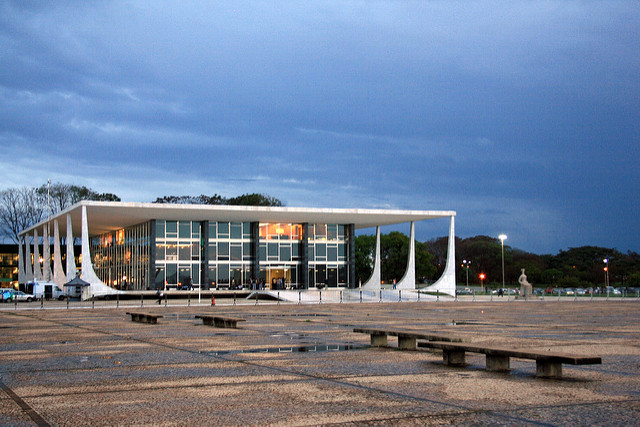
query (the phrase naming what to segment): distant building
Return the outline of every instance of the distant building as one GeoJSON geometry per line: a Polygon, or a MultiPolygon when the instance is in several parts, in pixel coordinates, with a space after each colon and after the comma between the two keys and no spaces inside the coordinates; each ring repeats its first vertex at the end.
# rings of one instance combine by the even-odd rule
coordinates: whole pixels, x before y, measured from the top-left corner
{"type": "Polygon", "coordinates": [[[17,287],[18,283],[18,274],[19,270],[18,261],[18,244],[0,244],[0,287],[2,288],[17,287]]]}
{"type": "MultiPolygon", "coordinates": [[[[65,267],[60,242],[62,237],[67,241],[80,237],[82,241],[82,252],[79,260],[81,277],[92,285],[91,294],[100,295],[115,290],[139,290],[190,287],[206,289],[213,287],[250,287],[262,281],[267,289],[273,286],[299,289],[320,288],[354,288],[358,286],[355,279],[355,233],[357,229],[410,222],[413,240],[414,222],[436,218],[451,217],[450,242],[452,241],[454,211],[379,210],[164,204],[83,201],[20,233],[20,283],[31,280],[47,280],[62,284],[76,276],[76,261],[67,257],[65,267]],[[41,257],[50,261],[52,249],[40,242],[53,239],[53,261],[35,265],[30,260],[41,257]]],[[[410,253],[410,264],[404,286],[415,290],[414,266],[410,253]]],[[[455,293],[455,271],[453,279],[455,293]]]]}

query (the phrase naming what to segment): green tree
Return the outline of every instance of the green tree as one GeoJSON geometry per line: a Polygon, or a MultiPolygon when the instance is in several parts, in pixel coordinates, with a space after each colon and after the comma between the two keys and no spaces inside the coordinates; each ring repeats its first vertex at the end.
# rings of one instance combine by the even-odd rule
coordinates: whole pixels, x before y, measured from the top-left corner
{"type": "Polygon", "coordinates": [[[256,193],[250,194],[244,194],[227,200],[228,205],[258,206],[272,206],[276,207],[283,206],[283,203],[278,199],[274,197],[262,194],[256,193]]]}
{"type": "Polygon", "coordinates": [[[152,203],[183,204],[197,204],[220,205],[264,206],[283,206],[283,203],[278,199],[274,197],[262,194],[252,193],[230,198],[226,198],[216,194],[212,196],[201,195],[199,196],[167,196],[159,197],[152,203]]]}
{"type": "MultiPolygon", "coordinates": [[[[402,233],[395,231],[388,234],[381,234],[381,268],[382,280],[386,283],[391,283],[393,279],[400,280],[406,271],[409,248],[409,237],[402,233]]],[[[356,272],[357,280],[364,282],[371,276],[375,255],[375,236],[363,235],[356,238],[355,248],[356,256],[356,272]]],[[[429,253],[427,244],[415,241],[415,260],[416,264],[415,273],[417,279],[434,279],[437,271],[433,264],[433,255],[429,253]]]]}
{"type": "Polygon", "coordinates": [[[375,259],[375,245],[376,239],[375,235],[362,235],[355,238],[355,259],[356,279],[356,283],[364,283],[369,279],[372,273],[375,259]]]}

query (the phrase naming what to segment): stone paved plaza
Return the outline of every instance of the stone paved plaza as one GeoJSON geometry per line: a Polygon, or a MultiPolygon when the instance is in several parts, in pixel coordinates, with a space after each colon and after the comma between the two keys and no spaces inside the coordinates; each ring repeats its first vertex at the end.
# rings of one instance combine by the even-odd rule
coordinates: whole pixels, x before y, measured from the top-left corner
{"type": "Polygon", "coordinates": [[[134,307],[82,309],[50,308],[5,306],[0,311],[0,425],[426,425],[638,425],[640,421],[640,301],[549,301],[479,301],[300,305],[296,304],[180,305],[146,305],[135,310],[163,314],[157,325],[133,323],[125,313],[134,307]],[[564,379],[536,379],[534,361],[512,360],[510,373],[485,372],[484,355],[467,354],[467,368],[444,367],[441,354],[425,350],[399,351],[393,338],[389,339],[390,348],[368,348],[369,336],[352,333],[354,326],[398,328],[444,333],[473,342],[525,349],[547,350],[603,357],[603,365],[564,366],[564,379]],[[202,325],[195,315],[212,313],[244,318],[239,329],[220,329],[202,325]]]}

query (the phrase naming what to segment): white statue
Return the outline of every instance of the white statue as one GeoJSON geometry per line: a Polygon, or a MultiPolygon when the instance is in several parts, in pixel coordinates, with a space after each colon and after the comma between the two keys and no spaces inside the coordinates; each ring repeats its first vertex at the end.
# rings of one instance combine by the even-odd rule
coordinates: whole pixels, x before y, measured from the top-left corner
{"type": "Polygon", "coordinates": [[[525,269],[523,267],[521,270],[522,273],[518,280],[521,286],[520,291],[520,297],[527,298],[531,297],[532,295],[532,285],[527,281],[527,277],[525,273],[525,269]]]}

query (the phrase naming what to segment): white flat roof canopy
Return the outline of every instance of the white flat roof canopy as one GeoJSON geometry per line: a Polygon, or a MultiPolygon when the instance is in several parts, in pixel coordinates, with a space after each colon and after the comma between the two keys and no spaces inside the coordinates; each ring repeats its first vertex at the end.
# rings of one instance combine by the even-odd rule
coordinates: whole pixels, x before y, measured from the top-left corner
{"type": "Polygon", "coordinates": [[[456,211],[356,209],[244,206],[215,205],[172,204],[117,202],[82,201],[23,231],[19,234],[25,234],[41,227],[49,221],[58,220],[61,236],[66,235],[66,213],[71,215],[73,227],[73,235],[78,238],[81,233],[81,224],[82,206],[86,206],[89,234],[93,236],[143,223],[153,219],[185,221],[216,221],[282,223],[310,223],[353,224],[358,229],[454,216],[456,211]]]}

